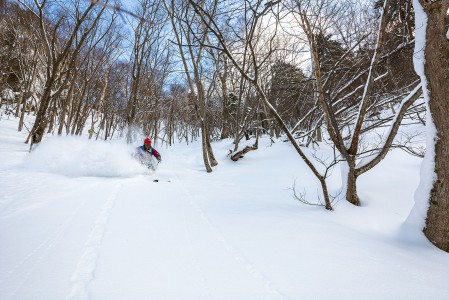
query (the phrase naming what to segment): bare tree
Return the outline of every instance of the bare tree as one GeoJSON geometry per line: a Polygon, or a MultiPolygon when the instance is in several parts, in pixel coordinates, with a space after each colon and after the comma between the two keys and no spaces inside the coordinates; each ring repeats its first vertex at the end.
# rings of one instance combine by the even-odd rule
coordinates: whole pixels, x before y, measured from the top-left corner
{"type": "MultiPolygon", "coordinates": [[[[259,41],[255,36],[264,16],[280,3],[278,2],[270,2],[265,6],[262,1],[258,1],[253,5],[245,1],[244,14],[246,28],[245,47],[248,50],[245,53],[250,61],[248,65],[242,65],[238,60],[237,56],[232,53],[223,35],[221,28],[215,21],[213,16],[209,13],[198,3],[193,0],[188,1],[194,6],[196,14],[200,16],[204,23],[216,39],[220,50],[225,53],[234,66],[246,80],[252,84],[256,90],[260,99],[277,121],[279,125],[285,133],[299,155],[319,181],[322,189],[325,202],[325,208],[332,211],[332,208],[326,182],[326,177],[320,173],[314,164],[303,151],[296,141],[293,135],[279,114],[269,101],[266,93],[264,89],[261,85],[260,71],[269,58],[275,50],[272,46],[273,41],[276,30],[268,41],[265,41],[266,48],[263,52],[256,48],[259,41]]],[[[207,45],[210,47],[218,47],[213,45],[207,45]]]]}
{"type": "MultiPolygon", "coordinates": [[[[146,0],[139,1],[138,14],[140,17],[137,24],[133,25],[135,20],[131,18],[130,23],[133,28],[134,39],[133,43],[131,77],[131,88],[128,102],[126,110],[127,112],[126,118],[128,127],[127,138],[128,143],[133,142],[133,131],[137,125],[137,118],[149,107],[143,107],[144,101],[148,101],[148,89],[152,90],[158,75],[157,60],[163,50],[160,47],[160,42],[163,31],[164,21],[165,17],[162,13],[162,7],[160,3],[153,2],[146,0]]],[[[157,138],[157,129],[156,134],[155,138],[157,138]]],[[[145,120],[146,123],[150,120],[145,120]]]]}
{"type": "MultiPolygon", "coordinates": [[[[383,50],[387,53],[383,47],[385,31],[387,24],[387,16],[385,12],[388,8],[390,0],[385,0],[381,13],[373,51],[370,57],[370,62],[367,68],[352,74],[344,84],[343,91],[337,92],[332,96],[332,91],[326,81],[330,77],[324,77],[317,42],[317,32],[325,32],[325,27],[332,23],[332,17],[340,17],[339,12],[343,9],[337,4],[329,4],[319,0],[317,5],[308,1],[296,1],[294,9],[299,16],[301,25],[307,38],[310,48],[313,74],[318,102],[323,112],[326,127],[333,144],[335,145],[347,164],[347,173],[346,200],[355,205],[361,205],[357,194],[356,181],[359,176],[376,166],[387,154],[391,147],[400,125],[408,109],[421,94],[421,86],[415,84],[409,93],[402,100],[383,143],[370,151],[370,157],[357,164],[357,160],[360,159],[361,152],[366,153],[362,146],[362,136],[366,131],[367,117],[370,111],[378,109],[384,102],[376,104],[373,89],[375,82],[386,75],[376,75],[383,50]],[[348,105],[347,100],[354,96],[356,101],[348,105]],[[358,78],[361,88],[357,87],[358,83],[354,78],[358,78]],[[344,110],[344,116],[350,123],[341,118],[344,110]],[[345,129],[348,123],[351,130],[345,129]],[[346,88],[352,86],[351,90],[346,88]],[[362,93],[357,93],[358,89],[362,93]],[[345,103],[343,108],[340,106],[345,103]]],[[[356,45],[360,45],[361,39],[354,43],[352,47],[337,60],[331,71],[335,72],[336,68],[356,45]]],[[[339,78],[346,78],[341,74],[339,78]]],[[[377,127],[372,125],[371,130],[377,127]]]]}
{"type": "Polygon", "coordinates": [[[112,137],[116,129],[125,126],[124,121],[126,118],[126,107],[127,103],[126,99],[129,99],[129,81],[130,67],[129,63],[121,61],[116,61],[110,66],[109,73],[108,86],[104,100],[102,112],[102,118],[96,136],[97,140],[103,132],[105,140],[112,137]]]}
{"type": "Polygon", "coordinates": [[[38,20],[33,13],[21,9],[18,4],[12,3],[7,6],[5,3],[5,15],[1,16],[0,35],[1,42],[3,45],[0,57],[0,71],[2,75],[0,82],[3,87],[7,86],[18,94],[15,112],[15,117],[20,117],[18,128],[20,132],[23,128],[25,115],[27,107],[30,108],[31,96],[39,92],[39,82],[41,78],[40,74],[44,66],[40,59],[40,55],[42,52],[42,45],[38,37],[38,20]]]}
{"type": "MultiPolygon", "coordinates": [[[[190,98],[194,103],[197,116],[201,125],[201,132],[203,155],[203,161],[207,172],[212,172],[212,167],[218,164],[216,160],[210,143],[209,128],[207,120],[207,100],[203,68],[206,51],[203,44],[207,37],[207,30],[204,31],[204,25],[196,17],[191,6],[188,2],[175,2],[174,0],[168,1],[163,0],[163,3],[170,18],[177,45],[184,69],[184,71],[190,90],[190,98]],[[195,33],[203,31],[198,37],[195,33]]],[[[215,6],[212,6],[211,13],[215,14],[215,6]]]]}
{"type": "MultiPolygon", "coordinates": [[[[45,51],[46,77],[45,88],[39,103],[39,108],[35,122],[29,136],[32,138],[31,144],[39,143],[42,139],[49,120],[47,113],[49,107],[52,101],[59,97],[72,77],[71,72],[75,65],[78,56],[82,48],[88,37],[97,25],[106,7],[96,7],[96,1],[91,1],[89,5],[83,5],[84,2],[75,2],[73,8],[73,14],[68,15],[64,14],[55,13],[49,1],[45,0],[41,2],[36,0],[30,5],[21,0],[19,0],[22,4],[39,18],[40,28],[40,37],[43,42],[45,51]],[[56,18],[54,25],[50,26],[47,21],[52,13],[56,18]],[[67,39],[60,39],[62,35],[67,35],[67,39]]],[[[70,11],[63,3],[55,2],[63,9],[70,11]]]]}

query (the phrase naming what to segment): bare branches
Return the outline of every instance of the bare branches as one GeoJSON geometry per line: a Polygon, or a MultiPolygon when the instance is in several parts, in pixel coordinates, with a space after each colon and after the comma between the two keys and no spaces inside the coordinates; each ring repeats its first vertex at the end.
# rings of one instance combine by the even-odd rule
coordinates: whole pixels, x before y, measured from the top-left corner
{"type": "Polygon", "coordinates": [[[422,93],[421,84],[418,84],[415,88],[408,96],[404,98],[396,115],[384,144],[381,148],[382,149],[377,156],[370,161],[358,166],[357,165],[356,174],[359,175],[371,169],[379,163],[386,155],[390,149],[391,146],[399,128],[400,123],[401,123],[407,109],[420,97],[422,93]]]}
{"type": "Polygon", "coordinates": [[[152,25],[158,25],[160,24],[154,22],[154,20],[152,20],[144,15],[140,15],[134,12],[124,8],[122,5],[118,4],[110,4],[109,1],[84,0],[88,1],[92,4],[91,5],[103,6],[101,7],[112,9],[112,10],[117,12],[123,17],[124,14],[128,15],[137,20],[141,22],[146,22],[152,25]]]}
{"type": "Polygon", "coordinates": [[[360,136],[360,132],[367,109],[368,105],[368,100],[371,94],[372,86],[373,88],[374,77],[373,72],[377,65],[378,59],[378,55],[382,48],[385,31],[387,16],[386,11],[388,7],[390,0],[385,0],[381,17],[378,33],[376,47],[375,47],[370,66],[367,80],[365,85],[363,94],[357,118],[350,147],[349,146],[348,152],[353,155],[357,152],[358,143],[360,136]]]}
{"type": "MultiPolygon", "coordinates": [[[[306,205],[322,207],[326,207],[326,205],[322,200],[319,194],[318,195],[315,202],[310,201],[308,198],[307,193],[305,189],[304,188],[302,192],[298,192],[297,188],[296,187],[296,182],[297,180],[295,178],[292,188],[288,189],[293,192],[293,198],[301,203],[306,205]]],[[[341,191],[333,195],[330,195],[330,202],[332,206],[333,208],[338,201],[339,201],[341,193],[341,191]]]]}

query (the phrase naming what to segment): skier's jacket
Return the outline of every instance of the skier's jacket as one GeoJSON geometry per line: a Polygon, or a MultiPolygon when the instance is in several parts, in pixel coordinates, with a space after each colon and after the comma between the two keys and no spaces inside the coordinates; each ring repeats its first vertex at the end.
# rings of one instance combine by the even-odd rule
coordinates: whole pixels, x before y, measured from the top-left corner
{"type": "Polygon", "coordinates": [[[146,150],[144,145],[141,146],[137,148],[140,151],[148,153],[151,155],[155,156],[156,159],[159,160],[161,159],[161,157],[157,150],[150,146],[150,149],[146,150]]]}

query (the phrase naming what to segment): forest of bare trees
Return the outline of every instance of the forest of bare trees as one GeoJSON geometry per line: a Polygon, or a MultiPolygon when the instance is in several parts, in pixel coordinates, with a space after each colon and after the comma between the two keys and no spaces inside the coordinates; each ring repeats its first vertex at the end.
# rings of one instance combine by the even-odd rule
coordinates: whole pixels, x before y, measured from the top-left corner
{"type": "MultiPolygon", "coordinates": [[[[377,166],[392,148],[400,148],[413,155],[424,156],[424,149],[414,146],[414,136],[396,139],[399,128],[405,124],[426,123],[422,81],[414,69],[413,58],[415,51],[415,11],[412,0],[334,1],[319,0],[251,1],[188,0],[134,1],[132,5],[126,1],[94,0],[51,1],[45,0],[2,0],[0,4],[0,71],[1,107],[9,115],[20,119],[18,131],[27,130],[30,149],[43,141],[44,135],[76,135],[87,134],[90,139],[108,139],[121,135],[130,143],[135,142],[139,132],[150,136],[158,143],[192,142],[200,139],[202,143],[204,167],[210,173],[217,164],[211,141],[231,138],[234,145],[229,156],[234,162],[258,148],[259,136],[282,137],[293,145],[300,159],[306,163],[321,189],[325,208],[332,211],[332,198],[327,187],[328,172],[338,163],[342,164],[346,175],[346,186],[343,192],[345,199],[356,206],[361,204],[357,189],[357,178],[377,166]],[[304,147],[319,148],[322,143],[333,148],[335,155],[325,160],[305,154],[304,147]],[[35,116],[33,125],[24,123],[26,114],[35,116]]],[[[447,1],[420,1],[428,14],[430,22],[428,32],[438,27],[439,44],[429,46],[438,49],[425,53],[429,61],[439,60],[439,64],[427,67],[430,97],[443,104],[435,106],[437,128],[444,128],[448,97],[447,62],[449,58],[447,33],[449,21],[447,1]]],[[[431,240],[444,250],[449,251],[449,203],[443,179],[438,179],[431,199],[444,204],[431,207],[432,216],[427,225],[431,240]]],[[[445,169],[447,148],[443,142],[437,145],[437,168],[445,169]]],[[[445,178],[448,174],[437,172],[439,178],[445,178]]]]}

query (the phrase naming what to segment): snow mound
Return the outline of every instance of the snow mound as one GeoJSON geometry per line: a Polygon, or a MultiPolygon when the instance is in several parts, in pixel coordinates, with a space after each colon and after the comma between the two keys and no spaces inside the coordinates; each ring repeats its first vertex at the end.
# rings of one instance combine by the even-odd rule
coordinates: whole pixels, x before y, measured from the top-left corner
{"type": "Polygon", "coordinates": [[[24,162],[25,168],[34,171],[59,174],[71,177],[91,176],[92,177],[130,177],[139,174],[144,174],[147,170],[139,162],[132,157],[135,147],[126,144],[120,141],[111,142],[88,140],[84,137],[52,137],[45,140],[28,155],[24,162]]]}

